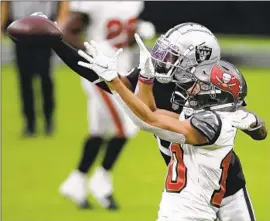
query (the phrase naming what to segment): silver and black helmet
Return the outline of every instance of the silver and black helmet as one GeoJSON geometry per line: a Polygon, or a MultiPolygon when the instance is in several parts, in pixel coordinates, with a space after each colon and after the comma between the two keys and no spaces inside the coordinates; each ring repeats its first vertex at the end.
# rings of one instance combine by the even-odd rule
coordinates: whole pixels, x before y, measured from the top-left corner
{"type": "Polygon", "coordinates": [[[184,23],[179,25],[178,25],[168,31],[165,35],[161,35],[157,40],[151,52],[153,62],[155,69],[155,76],[158,81],[162,83],[177,82],[185,82],[189,81],[191,74],[195,72],[196,68],[202,65],[206,65],[213,64],[220,59],[220,47],[216,38],[210,30],[200,24],[194,23],[184,23]]]}

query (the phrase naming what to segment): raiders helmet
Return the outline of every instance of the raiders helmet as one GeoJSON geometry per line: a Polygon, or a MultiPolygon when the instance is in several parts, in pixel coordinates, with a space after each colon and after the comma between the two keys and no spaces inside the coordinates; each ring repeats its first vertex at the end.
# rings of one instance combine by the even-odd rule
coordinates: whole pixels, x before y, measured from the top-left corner
{"type": "Polygon", "coordinates": [[[209,65],[208,69],[208,73],[204,72],[199,72],[199,68],[193,75],[192,81],[189,82],[189,84],[181,84],[177,83],[176,90],[172,96],[171,102],[175,104],[182,105],[189,108],[196,110],[204,109],[207,110],[230,111],[234,111],[241,106],[245,106],[245,102],[244,100],[247,94],[247,84],[245,79],[241,72],[233,65],[225,61],[221,60],[213,65],[209,65]]]}
{"type": "Polygon", "coordinates": [[[157,40],[151,52],[153,63],[155,68],[155,72],[156,78],[159,82],[163,83],[174,82],[184,82],[190,80],[190,74],[194,72],[198,66],[205,65],[213,64],[220,59],[220,47],[218,42],[216,38],[209,29],[199,24],[193,23],[185,23],[178,25],[168,31],[165,35],[161,35],[157,40]]]}

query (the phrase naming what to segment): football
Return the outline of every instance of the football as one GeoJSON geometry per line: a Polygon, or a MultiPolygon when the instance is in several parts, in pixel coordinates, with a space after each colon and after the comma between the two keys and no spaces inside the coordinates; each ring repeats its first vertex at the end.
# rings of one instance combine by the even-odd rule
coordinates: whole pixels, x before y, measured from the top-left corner
{"type": "Polygon", "coordinates": [[[63,36],[62,32],[53,21],[41,16],[27,16],[22,18],[15,21],[8,26],[7,31],[7,32],[9,36],[13,41],[17,43],[21,43],[29,45],[39,46],[43,47],[44,46],[50,46],[56,42],[61,40],[63,36]]]}

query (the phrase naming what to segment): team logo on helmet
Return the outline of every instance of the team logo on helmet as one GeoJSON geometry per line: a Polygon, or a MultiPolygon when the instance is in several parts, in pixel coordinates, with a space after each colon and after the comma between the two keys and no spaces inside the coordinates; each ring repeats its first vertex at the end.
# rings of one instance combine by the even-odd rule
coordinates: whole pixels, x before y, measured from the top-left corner
{"type": "Polygon", "coordinates": [[[200,46],[196,46],[196,50],[195,54],[197,63],[199,64],[204,61],[207,60],[209,60],[211,56],[212,52],[212,48],[205,46],[204,46],[198,45],[200,46]]]}
{"type": "Polygon", "coordinates": [[[239,92],[240,92],[241,88],[240,82],[233,74],[225,72],[220,67],[216,66],[214,66],[211,71],[210,77],[211,81],[212,84],[224,91],[226,91],[232,94],[235,100],[237,100],[239,92]]]}

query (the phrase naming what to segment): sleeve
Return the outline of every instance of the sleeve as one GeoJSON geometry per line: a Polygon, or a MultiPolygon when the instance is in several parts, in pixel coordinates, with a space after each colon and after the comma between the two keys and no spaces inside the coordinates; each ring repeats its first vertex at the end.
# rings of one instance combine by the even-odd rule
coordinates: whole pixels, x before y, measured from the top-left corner
{"type": "MultiPolygon", "coordinates": [[[[84,62],[88,62],[85,59],[78,55],[78,50],[74,48],[64,41],[62,40],[53,46],[53,49],[58,56],[60,57],[63,62],[77,74],[91,82],[97,82],[99,79],[98,75],[93,71],[89,69],[82,67],[78,65],[78,62],[83,60],[84,62]]],[[[133,87],[133,91],[134,93],[136,87],[140,71],[141,70],[135,67],[130,71],[126,77],[127,77],[133,87]]],[[[96,83],[97,86],[103,90],[108,92],[111,93],[111,92],[106,83],[102,81],[98,83],[96,83]]]]}
{"type": "Polygon", "coordinates": [[[193,128],[195,128],[200,134],[204,136],[208,139],[208,143],[202,145],[210,145],[215,143],[219,137],[221,132],[222,122],[220,116],[213,112],[209,111],[205,111],[195,114],[190,120],[190,122],[193,128]]]}
{"type": "MultiPolygon", "coordinates": [[[[85,59],[78,55],[77,49],[74,48],[65,42],[61,41],[52,47],[55,52],[61,59],[64,63],[76,73],[91,82],[94,82],[99,80],[99,79],[98,75],[93,71],[89,69],[82,67],[78,65],[78,62],[83,60],[84,62],[88,62],[85,59]]],[[[110,89],[108,87],[105,82],[102,82],[95,84],[103,90],[108,92],[111,93],[110,89]]]]}

